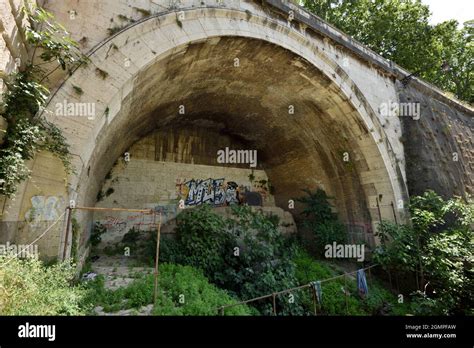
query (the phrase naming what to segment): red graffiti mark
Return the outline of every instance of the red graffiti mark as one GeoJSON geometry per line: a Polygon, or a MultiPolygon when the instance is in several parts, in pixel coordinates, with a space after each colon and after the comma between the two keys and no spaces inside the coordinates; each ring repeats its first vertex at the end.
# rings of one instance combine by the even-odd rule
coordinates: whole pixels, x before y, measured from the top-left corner
{"type": "Polygon", "coordinates": [[[125,220],[124,222],[122,219],[112,216],[106,216],[105,219],[105,223],[103,224],[107,229],[112,228],[115,226],[125,224],[125,220]]]}

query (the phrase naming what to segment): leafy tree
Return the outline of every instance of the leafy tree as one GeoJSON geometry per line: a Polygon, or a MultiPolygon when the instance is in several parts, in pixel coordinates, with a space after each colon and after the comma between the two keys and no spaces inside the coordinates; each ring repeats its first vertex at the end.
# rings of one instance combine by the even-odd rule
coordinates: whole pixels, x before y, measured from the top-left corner
{"type": "Polygon", "coordinates": [[[434,68],[424,70],[422,76],[439,87],[454,94],[460,99],[473,103],[474,101],[474,45],[472,33],[473,31],[472,22],[466,22],[463,29],[457,29],[459,23],[453,20],[441,23],[432,28],[433,36],[432,49],[436,58],[434,68]]]}
{"type": "Polygon", "coordinates": [[[415,274],[418,279],[418,288],[415,294],[415,302],[423,304],[419,306],[420,314],[435,314],[468,313],[472,308],[471,294],[473,285],[472,270],[471,266],[474,258],[474,249],[472,227],[474,223],[474,205],[466,203],[457,198],[446,201],[432,191],[427,191],[423,196],[413,197],[410,203],[410,211],[412,218],[412,225],[402,225],[398,226],[392,223],[384,222],[380,224],[378,234],[381,238],[381,245],[375,252],[374,261],[381,264],[385,268],[404,276],[408,274],[415,274]]]}
{"type": "Polygon", "coordinates": [[[429,22],[430,16],[429,7],[416,0],[303,0],[303,5],[316,14],[369,47],[376,52],[443,89],[454,94],[459,98],[472,103],[474,99],[473,86],[473,72],[474,50],[472,40],[473,25],[471,21],[467,22],[464,29],[457,29],[457,21],[449,21],[432,26],[429,22]]]}

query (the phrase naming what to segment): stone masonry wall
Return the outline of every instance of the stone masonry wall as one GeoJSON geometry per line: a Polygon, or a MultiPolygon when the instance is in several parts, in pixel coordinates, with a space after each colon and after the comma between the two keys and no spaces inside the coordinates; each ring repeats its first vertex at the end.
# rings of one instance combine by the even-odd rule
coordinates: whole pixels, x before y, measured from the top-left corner
{"type": "MultiPolygon", "coordinates": [[[[263,200],[263,212],[279,215],[283,227],[293,227],[282,232],[294,232],[294,224],[292,215],[275,206],[275,198],[270,192],[267,174],[261,169],[252,169],[247,165],[221,165],[216,163],[217,150],[227,146],[233,149],[243,149],[243,145],[228,137],[204,129],[194,129],[190,130],[171,130],[152,133],[133,145],[128,152],[130,156],[130,161],[125,161],[125,156],[119,159],[106,179],[96,207],[110,208],[152,209],[162,214],[163,233],[173,233],[175,217],[182,211],[179,206],[182,199],[186,209],[208,202],[217,208],[239,203],[237,198],[247,192],[258,192],[263,200]],[[238,187],[232,187],[230,183],[236,183],[238,187]]],[[[153,214],[124,212],[95,212],[94,221],[102,224],[108,231],[102,236],[103,246],[118,243],[133,226],[140,231],[148,231],[154,228],[153,214]]],[[[216,210],[223,215],[229,214],[227,210],[216,210]]]]}
{"type": "Polygon", "coordinates": [[[462,109],[448,105],[431,97],[427,92],[423,92],[409,85],[399,89],[400,103],[419,103],[421,112],[419,120],[415,120],[408,117],[403,117],[403,137],[407,167],[407,181],[410,195],[420,195],[426,190],[431,189],[446,198],[456,195],[465,198],[474,194],[474,113],[469,113],[462,109]]]}

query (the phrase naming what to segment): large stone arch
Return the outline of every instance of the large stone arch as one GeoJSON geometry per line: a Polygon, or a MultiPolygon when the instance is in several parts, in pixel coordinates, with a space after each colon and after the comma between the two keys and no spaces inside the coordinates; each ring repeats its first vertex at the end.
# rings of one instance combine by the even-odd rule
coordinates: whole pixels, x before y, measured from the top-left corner
{"type": "MultiPolygon", "coordinates": [[[[80,68],[58,88],[49,103],[44,115],[61,128],[70,145],[76,172],[68,177],[64,196],[86,206],[94,205],[96,195],[106,174],[116,159],[149,130],[175,122],[179,105],[186,105],[189,122],[205,119],[240,137],[260,150],[277,189],[277,204],[283,207],[299,188],[312,188],[323,186],[336,197],[336,205],[347,222],[379,221],[375,199],[379,199],[383,217],[387,219],[405,218],[400,203],[406,201],[407,193],[401,168],[373,104],[341,65],[305,34],[304,29],[269,15],[253,14],[244,9],[205,7],[167,11],[135,23],[98,45],[90,54],[90,63],[80,68]],[[62,117],[55,115],[55,106],[64,102],[95,103],[96,119],[62,117]],[[238,123],[243,114],[246,122],[254,122],[259,131],[253,131],[243,123],[238,123]],[[342,151],[350,154],[350,165],[344,164],[342,151]],[[263,71],[260,84],[256,82],[254,74],[263,71]],[[295,115],[288,115],[289,105],[295,106],[295,115]],[[217,80],[209,79],[209,73],[216,70],[217,80]],[[235,58],[239,59],[240,69],[234,66],[235,58]],[[98,69],[107,73],[106,78],[97,73],[98,69]],[[277,78],[288,77],[288,85],[277,78]],[[84,92],[79,95],[77,86],[84,92]]],[[[51,173],[49,180],[64,181],[64,173],[51,173]]],[[[32,164],[33,181],[42,164],[38,160],[32,164]]]]}

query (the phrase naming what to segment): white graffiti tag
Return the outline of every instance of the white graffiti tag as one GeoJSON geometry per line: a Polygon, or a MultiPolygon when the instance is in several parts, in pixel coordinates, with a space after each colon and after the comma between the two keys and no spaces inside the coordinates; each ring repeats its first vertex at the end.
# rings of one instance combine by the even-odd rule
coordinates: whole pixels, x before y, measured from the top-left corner
{"type": "Polygon", "coordinates": [[[31,199],[32,208],[27,211],[25,215],[25,219],[30,222],[33,226],[41,222],[46,221],[54,221],[58,219],[61,213],[60,212],[64,204],[64,200],[62,197],[50,196],[47,197],[43,196],[33,196],[31,199]]]}

